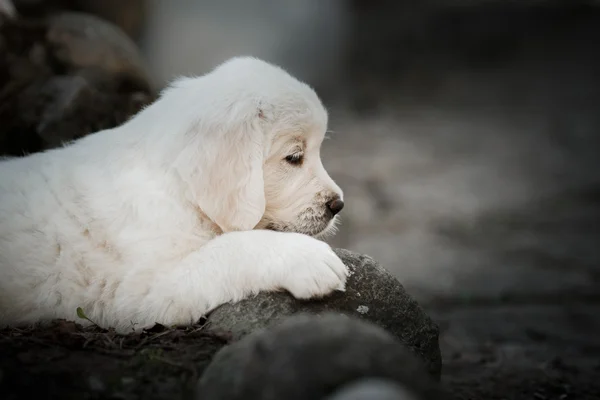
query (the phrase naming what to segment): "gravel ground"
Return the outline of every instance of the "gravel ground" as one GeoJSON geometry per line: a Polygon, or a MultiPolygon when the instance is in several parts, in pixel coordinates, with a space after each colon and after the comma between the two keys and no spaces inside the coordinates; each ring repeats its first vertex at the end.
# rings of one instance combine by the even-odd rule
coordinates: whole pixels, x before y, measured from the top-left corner
{"type": "Polygon", "coordinates": [[[437,108],[403,109],[402,113],[390,111],[368,118],[341,117],[333,122],[331,137],[324,147],[324,163],[345,191],[346,205],[339,235],[331,240],[333,244],[369,254],[393,272],[441,327],[440,342],[444,361],[443,380],[455,399],[590,399],[600,397],[600,385],[596,379],[600,370],[600,255],[600,189],[597,165],[595,125],[583,127],[578,138],[572,131],[553,133],[542,116],[526,115],[521,118],[507,118],[498,111],[463,112],[437,108]]]}

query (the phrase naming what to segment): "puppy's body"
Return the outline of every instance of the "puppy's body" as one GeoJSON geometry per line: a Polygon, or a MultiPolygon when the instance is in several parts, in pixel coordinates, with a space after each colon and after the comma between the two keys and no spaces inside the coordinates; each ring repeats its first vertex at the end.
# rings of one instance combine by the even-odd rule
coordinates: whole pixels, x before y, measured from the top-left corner
{"type": "Polygon", "coordinates": [[[0,162],[0,325],[13,325],[57,318],[76,319],[76,307],[82,307],[89,318],[100,325],[125,331],[155,324],[184,324],[193,322],[218,305],[264,290],[286,289],[299,298],[317,297],[343,287],[347,271],[328,245],[310,237],[327,231],[332,226],[331,200],[341,199],[341,191],[324,171],[318,154],[328,118],[314,91],[275,67],[251,58],[234,59],[201,78],[180,79],[155,102],[121,127],[93,134],[59,149],[0,162]],[[269,227],[284,232],[257,229],[269,227]]]}

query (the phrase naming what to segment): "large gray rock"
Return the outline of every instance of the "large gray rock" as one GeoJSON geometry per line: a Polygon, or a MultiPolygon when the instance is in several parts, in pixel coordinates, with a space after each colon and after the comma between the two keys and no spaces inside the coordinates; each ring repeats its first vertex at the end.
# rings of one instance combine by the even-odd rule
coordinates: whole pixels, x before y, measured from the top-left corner
{"type": "Polygon", "coordinates": [[[439,330],[437,326],[424,312],[414,299],[409,296],[399,281],[370,257],[341,249],[334,249],[350,270],[350,275],[345,292],[337,292],[323,299],[317,300],[299,301],[286,292],[266,292],[237,303],[223,305],[212,312],[208,317],[209,329],[230,331],[234,338],[240,338],[247,334],[266,327],[290,315],[303,312],[319,314],[325,312],[335,312],[359,317],[383,327],[424,360],[432,376],[439,380],[441,372],[441,358],[438,340],[439,330]]]}
{"type": "Polygon", "coordinates": [[[397,386],[384,388],[379,384],[366,390],[380,395],[380,399],[409,400],[439,400],[441,395],[437,383],[432,379],[423,362],[394,336],[376,325],[358,318],[332,313],[317,315],[304,313],[288,317],[263,330],[256,332],[220,350],[199,380],[196,390],[196,398],[204,400],[325,400],[330,394],[342,399],[352,399],[366,389],[352,386],[368,378],[376,378],[397,386]],[[391,393],[400,396],[390,398],[391,393]]]}
{"type": "Polygon", "coordinates": [[[12,18],[0,23],[0,80],[2,87],[0,94],[0,156],[19,156],[58,147],[63,144],[97,131],[117,127],[157,97],[145,63],[135,44],[116,26],[99,18],[81,13],[57,13],[43,19],[12,18]]]}
{"type": "Polygon", "coordinates": [[[73,68],[79,69],[92,67],[120,79],[129,79],[141,88],[150,90],[150,73],[136,45],[121,29],[105,20],[92,15],[76,12],[63,12],[49,16],[46,39],[53,46],[54,54],[58,61],[73,68]]]}

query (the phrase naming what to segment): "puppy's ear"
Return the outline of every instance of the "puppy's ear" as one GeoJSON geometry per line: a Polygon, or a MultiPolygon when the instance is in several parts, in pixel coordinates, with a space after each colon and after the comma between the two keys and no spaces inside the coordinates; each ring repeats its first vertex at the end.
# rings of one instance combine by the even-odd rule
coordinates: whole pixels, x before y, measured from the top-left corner
{"type": "Polygon", "coordinates": [[[199,166],[195,182],[195,199],[202,211],[225,232],[254,229],[265,212],[265,197],[263,167],[266,141],[263,127],[261,111],[257,109],[238,118],[229,116],[222,118],[220,126],[204,126],[201,134],[202,159],[198,160],[199,166]]]}

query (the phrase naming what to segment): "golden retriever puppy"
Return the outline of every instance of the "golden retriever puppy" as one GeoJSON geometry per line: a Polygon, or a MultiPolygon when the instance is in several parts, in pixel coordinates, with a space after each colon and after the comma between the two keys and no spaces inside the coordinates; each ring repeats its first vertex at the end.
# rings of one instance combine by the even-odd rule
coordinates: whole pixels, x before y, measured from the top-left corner
{"type": "Polygon", "coordinates": [[[348,270],[327,244],[315,238],[331,232],[343,203],[342,191],[327,174],[319,156],[327,124],[327,113],[313,89],[277,67],[252,57],[233,58],[202,77],[176,79],[157,100],[120,127],[95,133],[57,149],[0,162],[0,325],[19,325],[57,318],[76,319],[78,306],[97,324],[124,332],[157,324],[191,324],[220,304],[239,300],[260,291],[286,290],[301,299],[323,296],[344,288],[348,270]]]}

